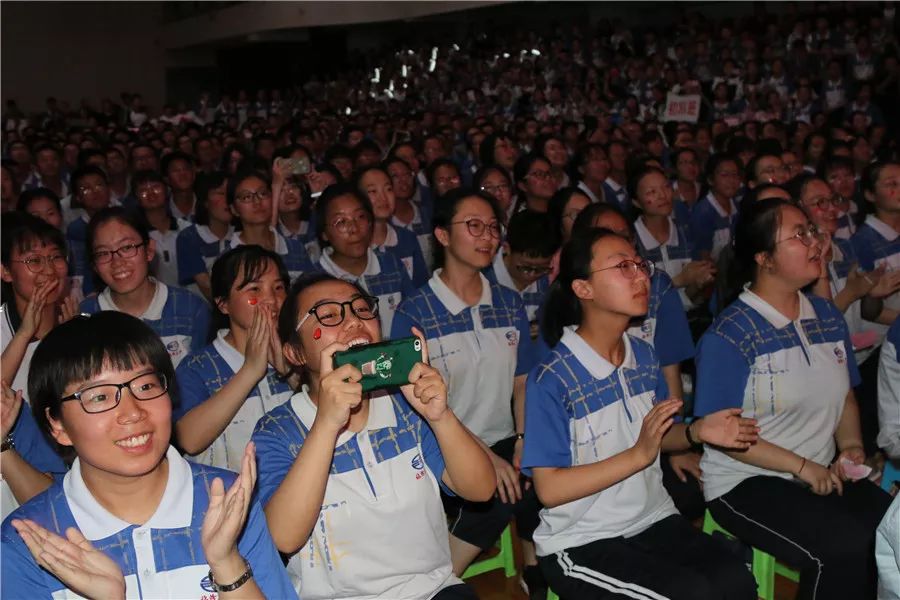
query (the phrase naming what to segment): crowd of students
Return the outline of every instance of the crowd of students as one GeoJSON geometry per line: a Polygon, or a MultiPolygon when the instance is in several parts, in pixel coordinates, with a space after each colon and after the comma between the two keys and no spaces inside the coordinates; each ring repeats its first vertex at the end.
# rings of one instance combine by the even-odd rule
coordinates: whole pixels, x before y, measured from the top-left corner
{"type": "Polygon", "coordinates": [[[493,42],[475,37],[425,58],[424,50],[399,50],[349,97],[339,82],[310,82],[301,92],[201,100],[197,109],[151,115],[137,97],[124,108],[107,102],[75,126],[53,102],[38,123],[7,113],[2,174],[2,462],[2,597],[473,598],[461,574],[514,520],[524,562],[521,584],[530,597],[595,598],[756,598],[743,544],[761,549],[800,571],[798,598],[900,598],[900,506],[875,484],[887,461],[900,459],[900,173],[894,125],[898,85],[892,4],[882,11],[836,16],[828,5],[760,27],[687,18],[670,39],[617,27],[603,35],[526,35],[493,42]],[[363,394],[359,368],[333,365],[333,353],[408,335],[418,337],[423,353],[404,386],[363,394]],[[666,91],[703,94],[699,123],[661,122],[666,91]],[[703,534],[691,523],[707,512],[742,544],[703,534]]]}

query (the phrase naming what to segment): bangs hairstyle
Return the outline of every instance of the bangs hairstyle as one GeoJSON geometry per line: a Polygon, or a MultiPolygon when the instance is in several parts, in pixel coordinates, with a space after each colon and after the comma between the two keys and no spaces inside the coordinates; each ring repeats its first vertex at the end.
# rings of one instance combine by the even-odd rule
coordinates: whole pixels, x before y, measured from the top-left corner
{"type": "MultiPolygon", "coordinates": [[[[208,205],[210,192],[223,184],[227,184],[228,179],[227,174],[221,171],[216,171],[209,173],[198,173],[194,186],[194,190],[197,200],[195,208],[195,223],[199,225],[209,225],[209,209],[208,205]]],[[[234,224],[235,218],[230,221],[234,224]]]]}
{"type": "Polygon", "coordinates": [[[178,387],[171,359],[159,336],[142,320],[118,311],[102,311],[91,316],[80,315],[54,328],[39,344],[32,358],[28,380],[28,390],[32,413],[39,428],[62,456],[68,460],[75,456],[71,446],[61,446],[53,439],[47,413],[56,420],[60,418],[63,397],[68,386],[90,380],[106,368],[119,371],[130,370],[145,364],[164,375],[168,383],[168,393],[175,407],[178,403],[178,387]]]}
{"type": "Polygon", "coordinates": [[[345,283],[356,288],[360,295],[370,295],[356,283],[341,279],[324,272],[311,272],[302,275],[292,284],[284,301],[278,317],[278,330],[279,336],[283,342],[299,347],[300,338],[296,328],[302,316],[298,315],[300,294],[308,288],[323,282],[329,282],[333,281],[345,283]]]}
{"type": "Polygon", "coordinates": [[[65,255],[67,254],[66,240],[62,232],[43,220],[27,213],[17,211],[5,213],[2,219],[2,230],[0,230],[0,262],[9,269],[13,252],[26,253],[38,247],[55,246],[65,255]]]}
{"type": "Polygon", "coordinates": [[[251,167],[247,165],[241,164],[233,177],[229,178],[226,193],[227,204],[231,206],[235,205],[237,188],[245,181],[251,178],[256,178],[263,182],[268,189],[271,190],[272,182],[270,178],[266,173],[251,167]]]}
{"type": "MultiPolygon", "coordinates": [[[[488,193],[464,188],[458,188],[450,191],[445,195],[434,200],[434,211],[432,217],[432,224],[434,229],[440,228],[449,232],[452,222],[457,214],[458,206],[465,200],[471,198],[480,199],[489,205],[495,219],[502,225],[504,221],[504,215],[495,198],[488,193]]],[[[439,243],[434,243],[434,253],[435,268],[442,267],[444,263],[444,247],[439,243]]],[[[501,233],[501,244],[504,237],[501,233]]]]}
{"type": "MultiPolygon", "coordinates": [[[[258,245],[241,245],[230,250],[221,255],[214,263],[211,270],[210,279],[211,295],[216,306],[222,301],[227,299],[236,281],[238,290],[256,280],[264,274],[268,267],[270,262],[275,265],[280,278],[286,287],[290,285],[290,277],[279,255],[258,245]]],[[[229,318],[218,309],[215,315],[216,329],[229,327],[229,318]]]]}
{"type": "Polygon", "coordinates": [[[593,256],[593,247],[596,242],[611,236],[622,239],[618,234],[608,229],[592,227],[577,232],[573,230],[571,239],[562,247],[559,264],[559,274],[548,291],[542,308],[541,333],[551,348],[560,341],[565,326],[580,324],[583,316],[581,301],[575,294],[572,285],[575,280],[585,280],[591,277],[591,263],[593,256]]]}
{"type": "Polygon", "coordinates": [[[329,206],[338,198],[349,195],[355,198],[359,203],[362,210],[368,214],[370,221],[373,225],[375,220],[373,207],[367,196],[361,192],[355,184],[350,182],[344,182],[331,185],[326,188],[316,203],[314,209],[314,219],[316,226],[316,237],[322,247],[330,246],[329,242],[323,238],[327,224],[327,215],[329,206]]]}
{"type": "Polygon", "coordinates": [[[144,244],[148,244],[150,240],[148,225],[141,215],[134,211],[130,211],[121,206],[112,206],[103,209],[96,213],[91,219],[88,225],[86,239],[86,246],[89,257],[93,260],[93,251],[96,232],[99,227],[107,222],[116,220],[133,229],[140,237],[144,244]]]}

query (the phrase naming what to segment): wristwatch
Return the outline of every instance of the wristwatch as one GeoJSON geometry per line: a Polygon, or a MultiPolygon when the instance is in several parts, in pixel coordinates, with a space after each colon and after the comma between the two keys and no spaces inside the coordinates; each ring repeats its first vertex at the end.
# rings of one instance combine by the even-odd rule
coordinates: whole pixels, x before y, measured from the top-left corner
{"type": "Polygon", "coordinates": [[[523,440],[524,440],[525,434],[523,433],[516,433],[515,436],[516,441],[523,440]]]}
{"type": "Polygon", "coordinates": [[[0,445],[0,453],[4,452],[10,449],[14,449],[15,445],[12,432],[5,437],[0,445]]]}
{"type": "Polygon", "coordinates": [[[215,581],[213,575],[212,570],[209,571],[209,578],[211,586],[215,592],[230,592],[238,589],[253,577],[253,573],[250,565],[248,561],[244,559],[246,570],[236,581],[230,584],[220,584],[215,581]]]}

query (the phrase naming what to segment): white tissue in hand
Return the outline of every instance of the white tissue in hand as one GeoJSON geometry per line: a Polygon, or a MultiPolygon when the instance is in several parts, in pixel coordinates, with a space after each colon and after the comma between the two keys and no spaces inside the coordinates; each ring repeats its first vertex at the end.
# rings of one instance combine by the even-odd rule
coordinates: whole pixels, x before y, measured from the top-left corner
{"type": "Polygon", "coordinates": [[[872,472],[872,468],[864,464],[857,464],[846,458],[840,458],[840,465],[843,472],[848,478],[854,481],[860,480],[866,478],[872,472]]]}

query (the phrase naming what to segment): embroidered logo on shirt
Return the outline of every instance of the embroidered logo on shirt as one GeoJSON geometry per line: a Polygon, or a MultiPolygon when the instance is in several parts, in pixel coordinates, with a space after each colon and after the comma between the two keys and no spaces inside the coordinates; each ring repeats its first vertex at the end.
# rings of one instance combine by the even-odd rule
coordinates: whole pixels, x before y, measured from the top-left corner
{"type": "Polygon", "coordinates": [[[416,475],[416,479],[418,480],[425,476],[425,472],[424,463],[421,454],[417,453],[411,461],[411,465],[414,470],[417,471],[416,475]]]}
{"type": "Polygon", "coordinates": [[[840,364],[844,364],[845,360],[845,355],[842,349],[838,347],[835,347],[833,351],[837,359],[839,365],[840,364]]]}
{"type": "Polygon", "coordinates": [[[179,356],[182,352],[181,346],[179,340],[174,340],[166,343],[166,349],[170,356],[174,357],[179,356]]]}
{"type": "Polygon", "coordinates": [[[215,590],[212,586],[212,582],[208,574],[200,582],[200,586],[204,591],[209,592],[215,592],[215,590]]]}
{"type": "Polygon", "coordinates": [[[518,341],[518,332],[514,331],[510,331],[505,334],[509,347],[517,345],[518,341]]]}

